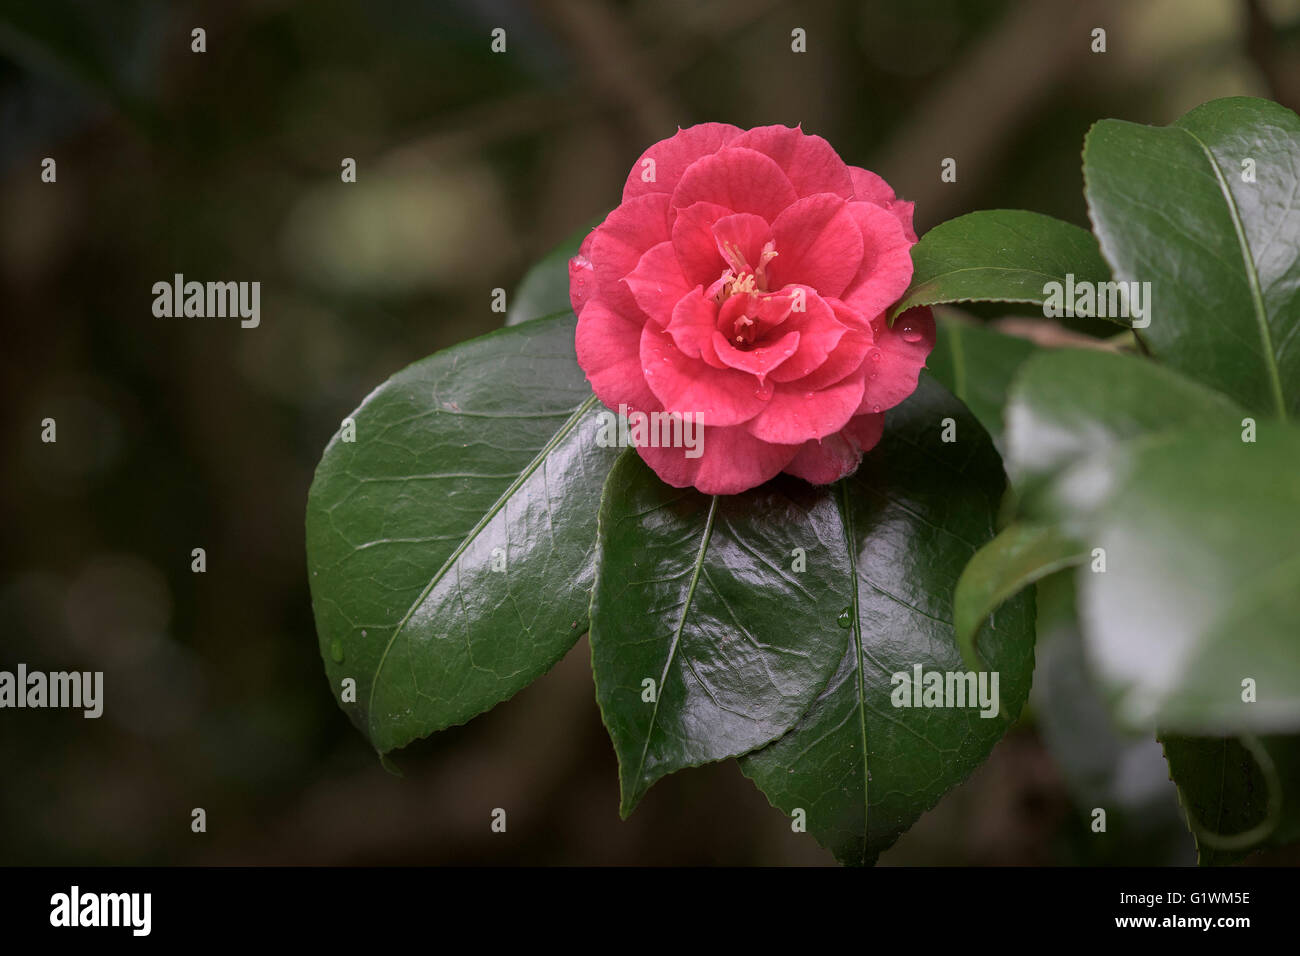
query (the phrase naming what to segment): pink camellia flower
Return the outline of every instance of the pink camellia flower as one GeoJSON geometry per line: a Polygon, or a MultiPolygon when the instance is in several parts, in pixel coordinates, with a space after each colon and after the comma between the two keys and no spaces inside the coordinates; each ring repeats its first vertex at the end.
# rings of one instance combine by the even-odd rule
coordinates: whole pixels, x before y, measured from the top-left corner
{"type": "Polygon", "coordinates": [[[627,178],[621,203],[586,239],[570,264],[571,298],[577,315],[576,356],[599,399],[610,408],[625,413],[669,413],[703,425],[702,444],[695,449],[638,444],[638,453],[665,483],[711,494],[742,493],[785,471],[820,485],[853,472],[882,435],[884,411],[911,395],[935,337],[929,309],[910,310],[888,326],[885,311],[900,298],[911,280],[912,203],[899,200],[880,176],[845,164],[825,139],[775,125],[747,130],[711,122],[683,130],[646,150],[627,178]]]}

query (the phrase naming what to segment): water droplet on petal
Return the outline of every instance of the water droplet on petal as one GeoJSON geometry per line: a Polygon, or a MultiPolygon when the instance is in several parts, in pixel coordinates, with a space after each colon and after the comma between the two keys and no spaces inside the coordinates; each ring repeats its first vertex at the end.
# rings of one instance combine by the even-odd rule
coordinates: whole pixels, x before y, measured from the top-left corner
{"type": "Polygon", "coordinates": [[[899,332],[904,342],[915,343],[921,340],[923,334],[918,327],[905,323],[899,326],[899,332]]]}
{"type": "Polygon", "coordinates": [[[881,351],[877,348],[872,348],[870,355],[872,362],[880,362],[882,359],[882,355],[881,351]]]}
{"type": "Polygon", "coordinates": [[[850,606],[846,606],[839,614],[836,620],[839,627],[846,629],[850,628],[852,624],[852,610],[850,606]]]}
{"type": "Polygon", "coordinates": [[[873,404],[873,412],[878,413],[881,411],[881,407],[879,404],[875,404],[874,406],[873,404]]]}

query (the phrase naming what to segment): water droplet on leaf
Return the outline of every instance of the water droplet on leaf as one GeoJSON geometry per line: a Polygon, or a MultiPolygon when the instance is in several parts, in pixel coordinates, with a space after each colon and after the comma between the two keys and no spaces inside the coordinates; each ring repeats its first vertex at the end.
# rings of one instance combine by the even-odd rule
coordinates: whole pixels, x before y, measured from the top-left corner
{"type": "Polygon", "coordinates": [[[852,612],[851,607],[847,606],[837,615],[837,624],[842,628],[847,629],[851,627],[852,623],[852,612]]]}
{"type": "Polygon", "coordinates": [[[343,663],[345,657],[342,642],[338,639],[334,639],[331,644],[330,651],[331,657],[334,662],[339,664],[343,663]]]}

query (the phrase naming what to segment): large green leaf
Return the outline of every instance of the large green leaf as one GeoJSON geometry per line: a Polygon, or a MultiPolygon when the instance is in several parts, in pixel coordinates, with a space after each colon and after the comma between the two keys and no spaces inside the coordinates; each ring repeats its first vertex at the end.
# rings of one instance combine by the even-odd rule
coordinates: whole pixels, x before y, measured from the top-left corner
{"type": "Polygon", "coordinates": [[[1294,732],[1300,730],[1300,436],[1300,431],[1275,423],[1261,423],[1254,443],[1243,442],[1239,433],[1197,427],[1117,447],[1098,469],[1111,491],[1088,528],[1089,544],[1106,550],[1106,572],[1079,571],[1079,603],[1089,658],[1120,721],[1129,726],[1189,734],[1294,732]]]}
{"type": "Polygon", "coordinates": [[[779,737],[807,710],[844,654],[847,633],[836,620],[851,598],[847,555],[833,494],[792,478],[781,478],[743,495],[719,497],[667,487],[632,450],[610,472],[600,512],[596,582],[592,595],[590,637],[597,697],[619,759],[623,814],[627,815],[654,781],[675,770],[742,754],[779,737]]]}
{"type": "Polygon", "coordinates": [[[1004,430],[1003,414],[1008,388],[1015,373],[1026,359],[1037,351],[1037,346],[1025,339],[1002,334],[970,321],[957,318],[940,309],[935,309],[938,332],[936,343],[927,361],[927,369],[966,404],[999,446],[1004,430]]]}
{"type": "Polygon", "coordinates": [[[349,677],[355,681],[356,702],[341,705],[381,753],[470,718],[508,697],[549,668],[585,629],[599,491],[616,452],[595,444],[598,405],[574,359],[572,315],[503,330],[434,355],[401,371],[367,397],[350,418],[355,424],[355,442],[342,429],[326,447],[308,498],[307,551],[313,602],[323,660],[336,697],[349,677]]]}
{"type": "Polygon", "coordinates": [[[1104,494],[1106,475],[1091,472],[1086,460],[1125,440],[1186,424],[1214,425],[1235,436],[1240,434],[1242,411],[1222,395],[1143,358],[1099,351],[1071,349],[1039,353],[1024,363],[1012,384],[1006,410],[1006,468],[1027,509],[1033,511],[1034,499],[1048,482],[1057,478],[1055,493],[1069,499],[1069,507],[1059,503],[1055,517],[1084,512],[1104,494]]]}
{"type": "Polygon", "coordinates": [[[1188,825],[1196,839],[1199,862],[1203,865],[1221,865],[1235,862],[1257,849],[1284,845],[1300,839],[1300,736],[1257,737],[1250,735],[1239,738],[1164,737],[1162,741],[1171,778],[1176,782],[1188,825]]]}
{"type": "Polygon", "coordinates": [[[1250,411],[1287,417],[1300,411],[1300,117],[1276,103],[1250,98],[1231,98],[1205,103],[1169,127],[1151,127],[1115,120],[1102,120],[1089,131],[1084,148],[1085,193],[1100,245],[1118,280],[1151,283],[1152,321],[1141,333],[1155,357],[1243,403],[1250,411]]]}
{"type": "Polygon", "coordinates": [[[977,211],[945,222],[928,231],[912,249],[914,268],[911,286],[891,314],[896,315],[915,306],[974,301],[1022,302],[1042,305],[1048,299],[1048,283],[1065,283],[1071,274],[1076,282],[1102,283],[1111,280],[1110,271],[1089,231],[1042,214],[1018,210],[977,211]]]}
{"type": "Polygon", "coordinates": [[[793,729],[774,743],[741,759],[741,766],[777,807],[788,813],[805,810],[807,830],[845,862],[870,863],[940,797],[983,760],[1027,699],[1033,663],[1033,598],[1024,593],[998,608],[980,635],[980,650],[990,670],[999,673],[1000,710],[986,719],[978,707],[894,707],[895,674],[910,676],[917,664],[927,672],[960,673],[965,671],[950,617],[952,594],[964,565],[991,537],[1005,481],[998,456],[985,432],[961,404],[926,375],[915,394],[888,415],[884,439],[865,459],[858,472],[836,486],[843,536],[851,563],[850,646],[827,687],[793,729]],[[956,425],[956,442],[943,441],[948,419],[956,425]]]}

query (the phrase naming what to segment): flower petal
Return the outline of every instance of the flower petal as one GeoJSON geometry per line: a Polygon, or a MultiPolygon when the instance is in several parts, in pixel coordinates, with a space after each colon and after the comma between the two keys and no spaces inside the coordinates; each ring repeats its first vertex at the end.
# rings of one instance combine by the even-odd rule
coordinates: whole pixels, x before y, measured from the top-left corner
{"type": "Polygon", "coordinates": [[[672,241],[666,241],[653,246],[642,255],[635,269],[623,280],[639,308],[661,327],[667,327],[677,303],[696,283],[689,283],[682,273],[672,241]]]}
{"type": "Polygon", "coordinates": [[[782,444],[800,444],[810,439],[824,438],[842,429],[858,410],[864,388],[862,375],[855,375],[818,392],[796,390],[787,385],[778,385],[764,409],[746,424],[750,433],[761,440],[782,444]]]}
{"type": "Polygon", "coordinates": [[[715,354],[726,366],[755,375],[761,383],[772,370],[778,367],[795,353],[800,339],[800,332],[792,331],[782,336],[774,343],[744,351],[735,348],[719,331],[715,330],[712,339],[715,354]]]}
{"type": "Polygon", "coordinates": [[[812,290],[804,287],[804,311],[791,311],[782,328],[800,332],[800,343],[797,352],[771,377],[778,382],[789,382],[804,378],[822,366],[835,351],[846,331],[846,326],[837,319],[829,303],[812,290]]]}
{"type": "Polygon", "coordinates": [[[851,204],[833,194],[822,193],[800,199],[781,213],[772,224],[777,255],[767,267],[773,289],[791,283],[800,283],[814,288],[823,296],[838,297],[858,273],[864,250],[864,235],[850,209],[851,204]]]}
{"type": "Polygon", "coordinates": [[[776,125],[754,128],[744,132],[730,142],[731,146],[755,149],[771,157],[786,174],[800,197],[821,193],[833,193],[845,199],[853,198],[853,184],[849,168],[830,144],[822,137],[804,133],[801,129],[776,125]]]}
{"type": "Polygon", "coordinates": [[[767,221],[760,217],[749,213],[738,213],[718,218],[712,225],[711,231],[717,253],[725,267],[737,272],[735,259],[742,259],[750,272],[759,266],[764,245],[772,238],[771,229],[767,221]]]}
{"type": "Polygon", "coordinates": [[[695,458],[686,457],[687,448],[638,447],[637,452],[662,480],[675,488],[694,487],[704,494],[719,495],[738,494],[758,486],[781,472],[798,450],[798,446],[773,445],[756,439],[742,427],[704,427],[701,445],[702,455],[695,458]]]}
{"type": "Polygon", "coordinates": [[[810,441],[800,446],[796,455],[784,468],[785,472],[815,484],[829,484],[852,473],[860,465],[863,453],[876,445],[883,434],[884,414],[865,414],[856,416],[840,431],[820,441],[810,441]]]}
{"type": "Polygon", "coordinates": [[[672,193],[689,165],[702,157],[715,152],[741,132],[738,127],[721,123],[705,123],[678,130],[674,136],[656,143],[645,151],[634,165],[626,181],[622,197],[623,201],[649,193],[672,193]],[[648,181],[645,177],[652,174],[653,178],[648,181]],[[647,164],[645,160],[653,160],[653,164],[647,164]]]}
{"type": "Polygon", "coordinates": [[[875,349],[881,353],[880,361],[869,360],[867,364],[870,368],[860,408],[861,412],[879,412],[897,405],[916,390],[919,373],[935,343],[936,329],[931,311],[927,306],[911,309],[897,317],[891,329],[882,314],[873,324],[875,335],[875,349]]]}
{"type": "Polygon", "coordinates": [[[698,202],[678,211],[671,230],[672,245],[681,271],[691,286],[699,284],[707,287],[721,276],[727,267],[719,250],[713,231],[713,224],[720,219],[733,215],[729,208],[712,202],[698,202]]]}
{"type": "Polygon", "coordinates": [[[630,410],[650,411],[659,409],[659,403],[646,384],[640,360],[640,343],[643,323],[610,310],[598,297],[587,302],[578,319],[575,337],[577,359],[598,398],[608,407],[616,410],[620,404],[626,404],[630,410]]]}
{"type": "Polygon", "coordinates": [[[697,202],[711,202],[725,206],[733,212],[755,214],[772,223],[782,211],[798,199],[789,180],[773,160],[760,152],[750,149],[725,147],[710,155],[698,160],[687,169],[673,193],[671,206],[679,210],[697,202]]]}
{"type": "Polygon", "coordinates": [[[681,298],[675,306],[667,329],[678,349],[689,358],[700,358],[712,367],[720,369],[727,366],[716,356],[713,344],[713,335],[717,327],[718,309],[712,299],[702,295],[702,289],[698,286],[681,298]]]}
{"type": "Polygon", "coordinates": [[[729,368],[717,369],[698,358],[689,357],[680,350],[670,333],[657,327],[653,322],[643,327],[640,349],[641,368],[647,385],[666,411],[684,415],[689,414],[709,426],[730,426],[746,422],[763,410],[766,402],[757,395],[757,383],[752,375],[729,368]]]}
{"type": "Polygon", "coordinates": [[[903,227],[892,213],[878,206],[863,202],[852,202],[847,207],[857,224],[863,240],[863,251],[858,272],[839,298],[863,315],[876,316],[902,297],[911,279],[913,266],[910,251],[912,243],[903,232],[903,227]]]}
{"type": "Polygon", "coordinates": [[[639,314],[639,307],[629,289],[621,280],[635,269],[644,253],[654,245],[670,239],[668,219],[668,197],[662,193],[652,193],[625,202],[615,208],[593,234],[587,258],[593,263],[597,293],[613,310],[639,314]]]}
{"type": "Polygon", "coordinates": [[[890,211],[900,222],[908,239],[914,243],[918,240],[913,225],[913,215],[914,203],[897,199],[894,191],[882,177],[870,171],[856,167],[848,167],[852,178],[854,198],[860,201],[868,202],[890,211]]]}
{"type": "Polygon", "coordinates": [[[580,314],[584,305],[595,292],[595,283],[594,268],[589,256],[594,233],[594,229],[584,237],[577,254],[569,260],[568,266],[570,285],[570,301],[575,315],[580,314]]]}

